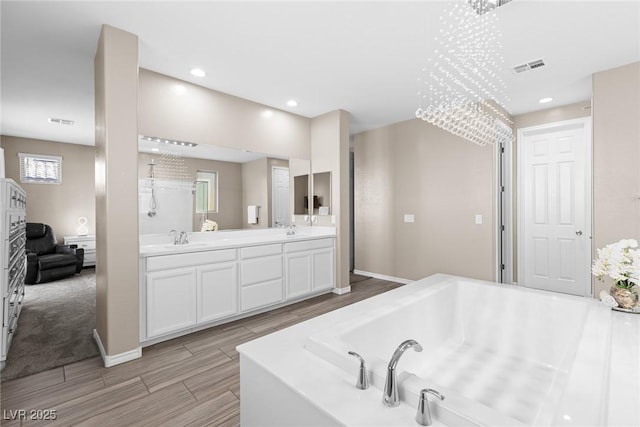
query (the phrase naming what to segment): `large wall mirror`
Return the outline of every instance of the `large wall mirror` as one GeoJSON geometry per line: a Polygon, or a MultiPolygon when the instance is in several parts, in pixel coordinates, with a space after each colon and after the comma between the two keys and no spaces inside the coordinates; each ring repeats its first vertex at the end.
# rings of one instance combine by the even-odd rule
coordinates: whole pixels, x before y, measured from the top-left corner
{"type": "Polygon", "coordinates": [[[265,154],[205,145],[192,146],[176,141],[141,136],[138,143],[139,159],[138,169],[139,181],[139,234],[162,234],[174,229],[179,231],[230,230],[289,226],[292,220],[303,222],[305,217],[298,218],[296,205],[297,177],[307,176],[306,188],[308,193],[309,160],[291,159],[265,154]]]}

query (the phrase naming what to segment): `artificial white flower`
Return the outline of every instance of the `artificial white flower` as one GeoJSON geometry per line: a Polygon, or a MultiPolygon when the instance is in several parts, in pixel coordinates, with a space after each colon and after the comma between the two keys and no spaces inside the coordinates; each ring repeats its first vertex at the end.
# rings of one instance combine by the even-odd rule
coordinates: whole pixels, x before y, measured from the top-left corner
{"type": "Polygon", "coordinates": [[[636,285],[640,285],[640,250],[637,250],[638,246],[638,242],[634,239],[623,239],[618,242],[607,245],[603,248],[597,250],[598,257],[594,262],[592,266],[592,274],[600,280],[607,276],[613,279],[616,286],[624,288],[631,288],[636,285]]]}

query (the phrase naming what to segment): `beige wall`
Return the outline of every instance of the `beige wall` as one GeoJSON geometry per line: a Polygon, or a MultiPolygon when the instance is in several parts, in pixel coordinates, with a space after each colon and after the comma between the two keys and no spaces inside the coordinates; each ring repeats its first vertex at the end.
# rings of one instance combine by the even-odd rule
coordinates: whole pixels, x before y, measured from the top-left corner
{"type": "MultiPolygon", "coordinates": [[[[624,238],[634,238],[640,241],[640,62],[593,74],[593,183],[594,187],[593,200],[594,250],[624,238]]],[[[608,290],[610,284],[595,281],[595,297],[604,289],[608,290]]]]}
{"type": "MultiPolygon", "coordinates": [[[[183,158],[187,173],[191,174],[195,180],[198,170],[207,171],[214,171],[218,172],[218,212],[207,214],[208,219],[218,222],[219,229],[235,229],[242,228],[242,165],[237,163],[185,157],[183,158]]],[[[152,159],[157,159],[159,156],[149,153],[138,153],[138,177],[143,178],[147,177],[149,170],[149,164],[152,159]]],[[[200,231],[202,223],[202,214],[196,214],[194,207],[193,231],[200,231]]],[[[160,171],[156,166],[156,172],[160,171]]]]}
{"type": "Polygon", "coordinates": [[[588,99],[587,101],[546,109],[524,114],[513,116],[513,129],[516,129],[563,121],[591,116],[591,103],[588,99]]]}
{"type": "Polygon", "coordinates": [[[354,142],[355,180],[355,269],[407,279],[418,279],[436,273],[446,273],[487,280],[495,280],[493,186],[493,146],[480,147],[417,119],[413,119],[355,135],[354,142]],[[404,214],[414,214],[415,223],[404,223],[404,214]],[[476,213],[483,215],[483,224],[477,226],[474,222],[476,213]]]}
{"type": "Polygon", "coordinates": [[[77,221],[78,217],[86,217],[89,234],[95,234],[95,190],[94,179],[95,147],[73,144],[6,136],[1,136],[1,140],[5,153],[6,177],[15,180],[27,193],[27,221],[32,222],[40,222],[48,224],[52,227],[58,241],[63,243],[63,236],[76,235],[79,225],[77,221]],[[21,183],[18,153],[24,153],[62,156],[62,183],[58,185],[21,183]]]}
{"type": "Polygon", "coordinates": [[[139,290],[138,286],[139,256],[137,209],[137,147],[138,139],[137,118],[138,96],[138,39],[135,35],[104,25],[101,32],[94,60],[95,88],[96,161],[95,166],[96,202],[96,241],[97,245],[96,282],[96,328],[107,356],[139,350],[139,290]]]}
{"type": "Polygon", "coordinates": [[[140,69],[139,86],[139,130],[141,134],[193,142],[265,153],[277,156],[309,159],[310,127],[309,119],[219,92],[208,89],[144,69],[140,69]],[[266,118],[263,112],[270,110],[273,114],[266,118]]]}

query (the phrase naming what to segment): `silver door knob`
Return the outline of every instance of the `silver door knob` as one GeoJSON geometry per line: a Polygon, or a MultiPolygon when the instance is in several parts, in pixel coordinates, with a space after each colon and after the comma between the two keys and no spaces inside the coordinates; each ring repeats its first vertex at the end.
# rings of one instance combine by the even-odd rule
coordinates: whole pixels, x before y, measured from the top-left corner
{"type": "Polygon", "coordinates": [[[579,230],[574,233],[579,236],[580,236],[584,233],[580,230],[579,230]]]}

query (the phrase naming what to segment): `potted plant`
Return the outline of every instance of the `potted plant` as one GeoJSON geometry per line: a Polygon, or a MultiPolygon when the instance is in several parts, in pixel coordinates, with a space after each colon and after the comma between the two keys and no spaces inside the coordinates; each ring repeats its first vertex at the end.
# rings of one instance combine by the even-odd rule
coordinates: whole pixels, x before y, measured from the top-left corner
{"type": "Polygon", "coordinates": [[[640,250],[638,250],[638,242],[634,239],[623,239],[618,242],[607,245],[603,248],[597,250],[598,257],[594,262],[592,268],[592,274],[603,282],[605,275],[613,280],[613,284],[610,290],[611,295],[622,309],[631,309],[638,304],[638,300],[637,285],[640,285],[640,250]]]}

